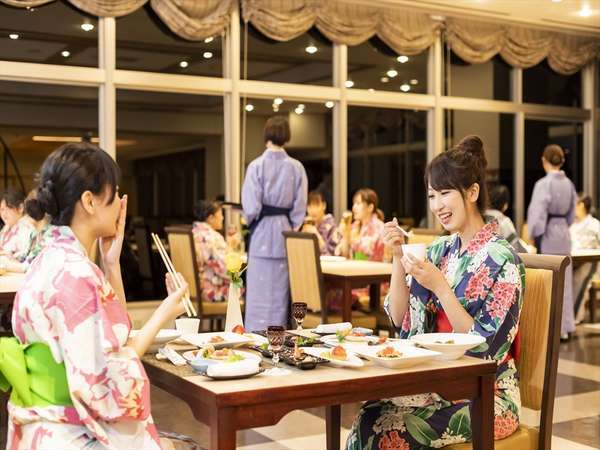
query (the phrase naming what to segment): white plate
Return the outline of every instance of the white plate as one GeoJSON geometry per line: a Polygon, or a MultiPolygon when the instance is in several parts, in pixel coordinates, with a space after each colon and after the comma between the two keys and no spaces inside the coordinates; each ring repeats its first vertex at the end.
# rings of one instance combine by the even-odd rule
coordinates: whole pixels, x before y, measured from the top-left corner
{"type": "Polygon", "coordinates": [[[329,348],[325,348],[305,347],[303,349],[305,353],[310,355],[320,357],[329,361],[332,365],[336,365],[342,367],[364,367],[364,362],[354,354],[351,352],[347,352],[348,359],[344,361],[336,359],[329,358],[322,355],[332,350],[329,348]]]}
{"type": "Polygon", "coordinates": [[[213,345],[215,349],[230,347],[245,344],[251,343],[253,339],[241,334],[230,332],[215,332],[211,333],[186,334],[181,337],[181,339],[191,344],[199,347],[203,347],[207,345],[213,345]],[[211,339],[216,336],[219,336],[223,338],[224,342],[210,343],[211,339]]]}
{"type": "Polygon", "coordinates": [[[329,335],[321,338],[322,343],[330,348],[339,345],[343,346],[346,350],[356,351],[356,349],[368,347],[369,348],[374,348],[378,350],[383,346],[393,343],[399,346],[415,346],[411,341],[404,339],[398,339],[388,338],[384,344],[378,345],[368,345],[369,341],[377,342],[380,337],[374,336],[368,337],[360,341],[351,341],[345,340],[344,342],[340,343],[335,335],[329,335]]]}
{"type": "Polygon", "coordinates": [[[441,355],[439,352],[414,347],[401,344],[400,345],[392,343],[390,345],[400,352],[402,356],[395,358],[386,358],[377,356],[377,352],[381,351],[387,345],[375,346],[364,346],[360,349],[356,349],[355,352],[365,357],[379,365],[390,368],[403,368],[410,367],[415,365],[432,359],[441,355]]]}
{"type": "Polygon", "coordinates": [[[255,333],[244,333],[244,335],[243,336],[248,338],[252,340],[251,345],[259,346],[265,343],[268,343],[268,339],[265,337],[255,333]]]}
{"type": "Polygon", "coordinates": [[[320,257],[320,261],[323,262],[342,262],[347,260],[348,259],[342,256],[327,255],[323,255],[321,256],[320,257]]]}
{"type": "MultiPolygon", "coordinates": [[[[260,362],[262,359],[260,356],[254,353],[243,351],[235,350],[235,353],[243,356],[245,360],[256,360],[260,362]]],[[[186,351],[181,355],[188,361],[193,361],[202,350],[193,350],[191,351],[186,351]]],[[[226,363],[227,361],[214,360],[222,363],[226,363]]]]}
{"type": "MultiPolygon", "coordinates": [[[[162,345],[181,336],[181,332],[177,330],[173,329],[160,329],[153,341],[153,345],[162,345]]],[[[129,336],[130,338],[134,338],[141,330],[131,330],[129,336]]]]}
{"type": "Polygon", "coordinates": [[[451,360],[457,359],[464,355],[465,352],[485,342],[485,339],[481,336],[473,334],[459,333],[426,333],[412,336],[410,339],[416,343],[430,350],[436,351],[441,353],[440,359],[451,360]],[[451,344],[443,343],[450,340],[454,342],[451,344]]]}

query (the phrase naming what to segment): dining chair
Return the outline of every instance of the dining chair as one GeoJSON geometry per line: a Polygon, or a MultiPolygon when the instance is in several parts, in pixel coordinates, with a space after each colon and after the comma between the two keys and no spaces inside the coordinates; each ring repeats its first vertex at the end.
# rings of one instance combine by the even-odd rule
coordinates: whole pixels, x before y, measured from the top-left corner
{"type": "MultiPolygon", "coordinates": [[[[286,247],[291,297],[291,302],[307,302],[308,311],[302,327],[313,328],[321,324],[342,322],[342,314],[329,314],[327,310],[323,275],[321,270],[319,246],[317,237],[312,233],[283,231],[286,247]]],[[[361,311],[352,311],[352,325],[368,328],[375,328],[376,320],[374,316],[366,314],[361,311]]]]}
{"type": "Polygon", "coordinates": [[[411,231],[411,235],[408,239],[409,244],[419,243],[423,243],[429,245],[442,235],[443,233],[442,231],[434,229],[418,228],[413,228],[411,231]]]}
{"type": "MultiPolygon", "coordinates": [[[[539,427],[532,427],[521,423],[517,431],[505,439],[495,441],[495,450],[549,450],[551,446],[552,424],[557,374],[565,272],[570,261],[569,257],[550,255],[518,254],[526,266],[525,289],[519,327],[521,343],[520,355],[517,365],[519,372],[521,401],[523,406],[540,413],[539,427]]],[[[451,445],[444,448],[450,450],[466,450],[473,447],[469,443],[451,445]]]]}
{"type": "Polygon", "coordinates": [[[150,290],[153,296],[157,295],[158,289],[157,270],[155,272],[152,257],[152,248],[149,227],[145,224],[138,224],[134,226],[134,236],[137,247],[137,254],[141,279],[142,283],[141,290],[146,293],[146,286],[150,284],[150,290]]]}
{"type": "Polygon", "coordinates": [[[590,318],[590,323],[595,323],[596,308],[600,302],[600,278],[596,278],[591,281],[590,287],[588,291],[589,293],[588,306],[590,318]]]}
{"type": "Polygon", "coordinates": [[[182,274],[189,286],[190,299],[195,303],[198,314],[198,318],[201,319],[201,329],[203,319],[209,320],[209,331],[219,331],[224,325],[224,321],[227,310],[227,302],[216,302],[204,301],[201,294],[200,273],[191,227],[178,225],[165,228],[170,249],[170,256],[176,271],[182,274]]]}

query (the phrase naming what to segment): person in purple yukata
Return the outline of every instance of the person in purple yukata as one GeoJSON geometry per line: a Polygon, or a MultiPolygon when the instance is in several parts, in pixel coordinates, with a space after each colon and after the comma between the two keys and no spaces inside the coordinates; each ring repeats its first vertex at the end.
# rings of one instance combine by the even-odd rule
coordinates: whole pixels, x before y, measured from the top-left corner
{"type": "Polygon", "coordinates": [[[307,204],[307,174],[302,164],[288,155],[282,146],[292,138],[288,120],[280,115],[267,120],[264,130],[264,138],[266,149],[263,154],[249,164],[242,189],[242,202],[245,219],[249,226],[251,235],[248,256],[245,326],[247,330],[263,330],[272,325],[286,326],[288,321],[289,289],[289,280],[283,231],[296,230],[302,225],[305,216],[307,204]]]}
{"type": "MultiPolygon", "coordinates": [[[[554,144],[546,147],[543,152],[542,163],[546,176],[536,182],[532,195],[527,214],[527,220],[530,239],[534,240],[539,254],[570,255],[571,247],[569,227],[574,221],[577,199],[577,194],[574,185],[560,169],[565,160],[563,148],[554,144]]],[[[569,334],[575,330],[574,319],[572,280],[572,265],[569,265],[565,274],[564,295],[561,328],[561,338],[564,340],[569,338],[569,334]]]]}
{"type": "Polygon", "coordinates": [[[320,191],[312,191],[308,193],[307,216],[301,231],[305,232],[310,232],[317,236],[321,255],[333,255],[341,237],[336,224],[335,219],[332,214],[326,213],[327,205],[323,195],[320,191]]]}

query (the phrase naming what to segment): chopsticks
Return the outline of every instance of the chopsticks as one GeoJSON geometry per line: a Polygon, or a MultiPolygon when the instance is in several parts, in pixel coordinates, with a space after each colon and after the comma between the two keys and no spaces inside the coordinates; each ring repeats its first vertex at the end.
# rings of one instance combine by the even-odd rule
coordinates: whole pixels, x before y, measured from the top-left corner
{"type": "MultiPolygon", "coordinates": [[[[159,252],[167,270],[171,275],[175,285],[177,289],[181,289],[181,284],[172,262],[161,241],[157,234],[151,232],[151,236],[159,252]]],[[[182,299],[185,310],[188,317],[197,316],[197,313],[187,293],[182,299]]]]}

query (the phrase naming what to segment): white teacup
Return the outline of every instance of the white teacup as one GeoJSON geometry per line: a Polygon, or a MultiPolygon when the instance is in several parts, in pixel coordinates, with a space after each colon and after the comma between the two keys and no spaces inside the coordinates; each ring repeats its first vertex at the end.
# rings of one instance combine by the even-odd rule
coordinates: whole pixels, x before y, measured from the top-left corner
{"type": "Polygon", "coordinates": [[[175,320],[175,325],[177,330],[184,334],[197,334],[199,329],[200,323],[200,319],[196,318],[181,318],[175,320]]]}
{"type": "Polygon", "coordinates": [[[412,244],[406,244],[402,245],[402,250],[404,255],[410,254],[418,260],[423,262],[426,258],[426,244],[422,243],[416,243],[412,244]]]}

